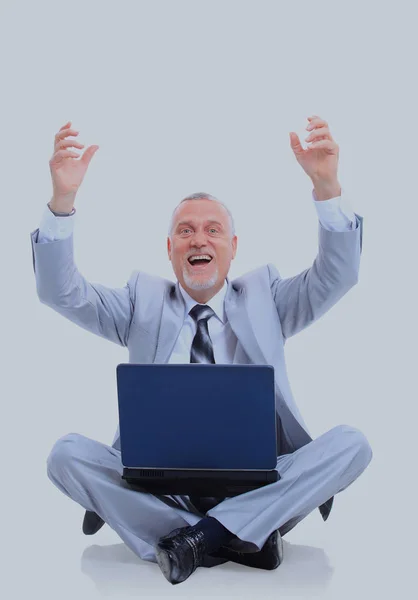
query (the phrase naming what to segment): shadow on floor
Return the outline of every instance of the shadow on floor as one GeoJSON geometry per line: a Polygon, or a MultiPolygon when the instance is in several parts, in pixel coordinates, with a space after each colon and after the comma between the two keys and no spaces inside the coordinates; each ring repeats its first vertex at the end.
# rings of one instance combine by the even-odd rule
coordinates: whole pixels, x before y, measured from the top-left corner
{"type": "Polygon", "coordinates": [[[173,586],[165,579],[156,563],[142,560],[131,551],[124,543],[108,545],[91,545],[84,550],[81,559],[81,571],[93,581],[99,594],[109,596],[109,592],[120,598],[123,593],[139,595],[146,592],[148,597],[161,597],[162,592],[168,595],[173,589],[180,590],[184,599],[190,592],[190,597],[227,597],[254,598],[254,591],[266,593],[271,590],[281,594],[287,591],[293,596],[297,592],[305,591],[308,598],[314,592],[325,590],[331,580],[334,571],[324,550],[317,547],[293,544],[283,540],[284,548],[284,561],[274,572],[251,568],[231,562],[208,569],[200,568],[183,583],[173,586]]]}

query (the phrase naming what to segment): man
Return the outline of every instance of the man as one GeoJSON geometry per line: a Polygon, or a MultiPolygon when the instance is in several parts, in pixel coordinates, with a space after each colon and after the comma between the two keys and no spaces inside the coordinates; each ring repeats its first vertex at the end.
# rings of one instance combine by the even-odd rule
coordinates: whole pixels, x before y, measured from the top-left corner
{"type": "Polygon", "coordinates": [[[48,476],[59,489],[86,509],[84,533],[94,533],[106,521],[133,551],[144,560],[157,562],[168,581],[174,585],[185,580],[200,566],[212,566],[228,560],[263,569],[274,569],[282,562],[282,536],[317,507],[325,521],[331,510],[334,495],[346,488],[365,470],[373,455],[367,439],[358,429],[344,425],[337,426],[313,441],[293,399],[286,373],[284,346],[286,340],[317,320],[357,283],[362,245],[362,218],[343,205],[337,174],[339,148],[331,136],[327,122],[315,115],[309,118],[308,148],[303,149],[296,133],[289,134],[293,155],[313,182],[313,198],[319,217],[319,251],[311,267],[296,276],[284,279],[271,263],[231,281],[227,278],[231,261],[236,255],[237,243],[232,216],[224,205],[205,192],[188,196],[174,209],[166,249],[177,279],[176,283],[135,270],[124,289],[112,289],[86,281],[74,264],[72,232],[75,196],[98,145],[89,147],[79,161],[70,147],[84,147],[69,136],[79,134],[66,123],[55,136],[54,154],[50,161],[54,195],[45,210],[41,227],[31,233],[34,272],[40,301],[89,331],[128,348],[130,363],[198,362],[274,365],[278,437],[277,482],[232,498],[196,498],[185,496],[157,496],[132,490],[122,478],[118,429],[112,447],[78,434],[69,434],[55,442],[47,461],[48,476]]]}

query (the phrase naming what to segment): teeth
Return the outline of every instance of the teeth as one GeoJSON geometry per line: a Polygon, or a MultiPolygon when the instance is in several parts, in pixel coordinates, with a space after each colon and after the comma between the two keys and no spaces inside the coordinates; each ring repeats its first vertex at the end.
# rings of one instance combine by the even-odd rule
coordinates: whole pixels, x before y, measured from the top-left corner
{"type": "Polygon", "coordinates": [[[195,255],[189,258],[189,262],[193,262],[194,260],[201,259],[207,259],[211,260],[211,257],[208,255],[195,255]]]}

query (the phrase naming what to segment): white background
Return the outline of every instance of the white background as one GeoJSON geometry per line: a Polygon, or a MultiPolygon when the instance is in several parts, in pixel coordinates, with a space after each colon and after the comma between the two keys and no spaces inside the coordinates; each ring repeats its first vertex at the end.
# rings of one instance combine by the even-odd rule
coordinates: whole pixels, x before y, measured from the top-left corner
{"type": "Polygon", "coordinates": [[[327,598],[410,597],[415,581],[417,517],[416,498],[416,278],[417,48],[415,2],[235,1],[44,1],[0,3],[1,109],[1,255],[2,374],[1,378],[2,468],[1,514],[2,596],[12,599],[38,595],[46,600],[77,597],[234,597],[327,598]],[[358,480],[335,498],[333,512],[325,524],[316,509],[284,539],[285,561],[276,571],[266,572],[231,564],[200,570],[178,587],[169,585],[155,564],[141,562],[106,524],[93,539],[82,536],[83,509],[56,489],[46,476],[46,459],[56,438],[73,431],[110,444],[117,425],[115,365],[129,360],[127,350],[83,330],[38,301],[29,240],[52,193],[49,164],[56,132],[70,119],[82,144],[99,144],[76,200],[75,260],[86,279],[113,287],[123,287],[134,268],[175,280],[166,252],[166,232],[173,207],[186,195],[203,190],[225,201],[235,217],[239,248],[229,274],[232,278],[271,261],[285,278],[311,265],[317,252],[318,225],[310,180],[295,160],[288,135],[295,130],[304,141],[308,116],[314,114],[326,119],[340,150],[339,178],[354,211],[364,217],[363,251],[358,284],[318,321],[285,344],[291,390],[314,437],[343,422],[363,430],[375,452],[372,462],[358,480]]]}

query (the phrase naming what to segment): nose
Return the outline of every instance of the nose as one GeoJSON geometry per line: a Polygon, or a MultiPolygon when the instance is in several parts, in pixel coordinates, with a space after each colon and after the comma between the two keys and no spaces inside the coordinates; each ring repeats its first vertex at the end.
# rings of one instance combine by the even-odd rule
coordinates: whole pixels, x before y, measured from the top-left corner
{"type": "Polygon", "coordinates": [[[206,245],[206,236],[205,232],[201,231],[196,231],[192,237],[191,236],[191,240],[190,245],[192,246],[199,247],[199,248],[205,245],[206,245]]]}

